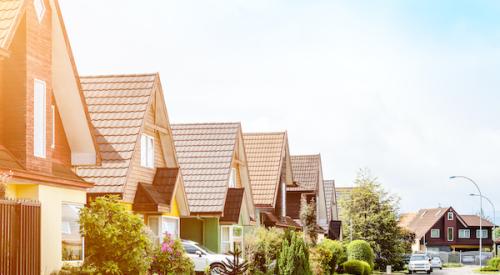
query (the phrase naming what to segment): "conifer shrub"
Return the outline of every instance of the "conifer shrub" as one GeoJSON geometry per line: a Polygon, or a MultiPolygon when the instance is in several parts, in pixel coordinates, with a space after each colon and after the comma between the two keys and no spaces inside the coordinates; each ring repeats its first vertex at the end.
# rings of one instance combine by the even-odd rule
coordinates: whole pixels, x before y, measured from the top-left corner
{"type": "Polygon", "coordinates": [[[282,243],[281,251],[278,258],[278,274],[285,275],[308,275],[312,274],[309,263],[309,250],[307,245],[303,238],[295,232],[291,232],[291,240],[290,242],[285,238],[282,243]]]}

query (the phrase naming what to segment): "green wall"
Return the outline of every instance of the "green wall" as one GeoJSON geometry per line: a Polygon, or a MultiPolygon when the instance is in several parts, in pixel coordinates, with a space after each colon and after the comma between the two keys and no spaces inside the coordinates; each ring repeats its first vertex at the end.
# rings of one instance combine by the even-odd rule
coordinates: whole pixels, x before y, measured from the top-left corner
{"type": "Polygon", "coordinates": [[[207,218],[205,219],[204,220],[204,245],[211,250],[218,253],[220,250],[220,231],[219,222],[218,218],[207,218]]]}
{"type": "Polygon", "coordinates": [[[204,245],[211,250],[218,253],[220,250],[220,233],[219,222],[218,218],[214,217],[215,218],[181,218],[180,233],[181,239],[190,240],[197,242],[204,245]]]}

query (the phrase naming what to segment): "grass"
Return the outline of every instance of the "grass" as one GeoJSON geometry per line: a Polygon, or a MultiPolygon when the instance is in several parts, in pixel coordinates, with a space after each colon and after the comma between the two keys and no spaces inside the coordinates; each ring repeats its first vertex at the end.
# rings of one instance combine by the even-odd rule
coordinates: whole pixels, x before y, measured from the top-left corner
{"type": "Polygon", "coordinates": [[[478,269],[473,270],[474,273],[481,274],[500,274],[500,272],[498,271],[486,271],[478,269]]]}
{"type": "Polygon", "coordinates": [[[444,263],[443,266],[443,268],[456,268],[463,267],[464,265],[460,263],[444,263]]]}

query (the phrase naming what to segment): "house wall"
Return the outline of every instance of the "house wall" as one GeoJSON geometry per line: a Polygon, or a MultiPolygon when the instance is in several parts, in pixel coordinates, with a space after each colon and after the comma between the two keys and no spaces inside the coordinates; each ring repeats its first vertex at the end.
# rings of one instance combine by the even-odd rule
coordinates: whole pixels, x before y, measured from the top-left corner
{"type": "Polygon", "coordinates": [[[62,203],[69,203],[85,205],[86,201],[86,193],[84,189],[74,189],[36,184],[29,184],[17,182],[12,182],[8,187],[9,196],[15,198],[24,199],[40,200],[41,208],[41,269],[42,273],[47,275],[54,271],[59,270],[62,266],[62,233],[61,229],[62,219],[62,203]]]}
{"type": "MultiPolygon", "coordinates": [[[[134,152],[131,163],[131,167],[129,176],[127,180],[126,189],[123,197],[123,201],[128,202],[133,202],[137,188],[138,182],[152,183],[156,170],[155,168],[141,167],[141,141],[139,136],[135,146],[136,150],[134,152]]],[[[155,104],[155,96],[151,95],[151,103],[146,111],[145,116],[143,130],[144,134],[154,137],[155,163],[155,167],[166,167],[166,164],[161,146],[159,133],[150,126],[155,124],[155,111],[153,107],[155,104]]]]}
{"type": "Polygon", "coordinates": [[[191,240],[202,244],[211,250],[215,252],[220,252],[220,232],[219,221],[217,217],[199,218],[194,217],[192,218],[181,218],[180,229],[180,233],[181,239],[191,240]]]}
{"type": "Polygon", "coordinates": [[[181,218],[180,225],[180,233],[181,239],[191,240],[199,243],[203,243],[203,220],[195,218],[181,218]]]}
{"type": "Polygon", "coordinates": [[[287,215],[291,217],[293,219],[299,219],[300,217],[301,200],[302,192],[287,192],[287,215]]]}
{"type": "Polygon", "coordinates": [[[206,218],[208,219],[204,219],[204,231],[203,229],[204,237],[204,245],[211,250],[218,253],[220,250],[220,232],[219,219],[217,218],[206,218]]]}

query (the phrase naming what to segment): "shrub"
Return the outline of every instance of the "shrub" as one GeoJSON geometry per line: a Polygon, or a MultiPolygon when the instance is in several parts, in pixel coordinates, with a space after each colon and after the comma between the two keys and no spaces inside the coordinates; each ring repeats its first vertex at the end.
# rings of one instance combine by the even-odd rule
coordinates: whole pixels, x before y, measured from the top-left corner
{"type": "Polygon", "coordinates": [[[487,264],[488,266],[488,267],[498,270],[500,269],[500,257],[493,257],[495,258],[491,258],[488,262],[487,264]]]}
{"type": "Polygon", "coordinates": [[[309,263],[309,253],[307,245],[304,240],[304,239],[294,232],[292,232],[292,237],[290,243],[287,239],[283,239],[281,251],[279,255],[278,262],[278,274],[285,275],[305,275],[312,274],[309,263]]]}
{"type": "Polygon", "coordinates": [[[173,274],[190,274],[194,272],[194,265],[191,259],[186,255],[183,247],[181,243],[178,239],[174,240],[169,234],[166,234],[162,243],[161,246],[155,249],[153,257],[153,262],[151,266],[151,271],[155,273],[160,275],[173,274]]]}
{"type": "Polygon", "coordinates": [[[363,275],[370,275],[372,273],[372,269],[370,265],[366,262],[365,261],[361,261],[361,262],[363,266],[363,275]]]}
{"type": "Polygon", "coordinates": [[[85,256],[84,267],[95,267],[96,273],[109,274],[145,274],[150,267],[151,259],[149,255],[151,251],[151,242],[146,233],[145,227],[141,218],[127,210],[125,206],[118,202],[118,197],[113,196],[109,197],[100,197],[91,202],[89,206],[82,209],[80,215],[80,230],[85,239],[85,256]]]}
{"type": "Polygon", "coordinates": [[[346,262],[343,265],[344,272],[348,274],[358,275],[362,275],[366,274],[364,272],[365,265],[363,263],[363,261],[357,260],[350,260],[346,262]]]}
{"type": "Polygon", "coordinates": [[[327,239],[322,240],[315,248],[311,249],[311,256],[310,254],[311,262],[311,267],[315,274],[333,274],[337,268],[337,266],[339,263],[340,259],[344,258],[345,256],[344,248],[340,242],[327,239]]]}
{"type": "Polygon", "coordinates": [[[251,274],[277,274],[277,266],[276,262],[281,249],[282,241],[284,237],[284,231],[277,228],[266,229],[261,227],[254,230],[253,234],[248,234],[245,238],[245,257],[249,264],[248,271],[251,274]]]}
{"type": "Polygon", "coordinates": [[[374,253],[368,242],[367,242],[363,240],[354,240],[348,244],[347,249],[348,260],[359,260],[367,262],[370,266],[372,269],[374,265],[374,253]]]}
{"type": "Polygon", "coordinates": [[[498,268],[490,266],[485,266],[481,268],[480,271],[491,272],[498,271],[498,268]]]}

